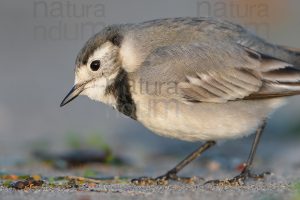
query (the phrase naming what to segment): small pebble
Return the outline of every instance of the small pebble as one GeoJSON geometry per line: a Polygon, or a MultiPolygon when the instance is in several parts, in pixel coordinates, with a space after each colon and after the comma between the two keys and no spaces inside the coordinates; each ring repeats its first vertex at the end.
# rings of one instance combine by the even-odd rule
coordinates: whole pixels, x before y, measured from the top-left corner
{"type": "Polygon", "coordinates": [[[35,179],[31,177],[29,178],[28,179],[23,181],[24,180],[16,181],[10,184],[10,188],[11,187],[15,189],[22,190],[26,188],[27,186],[28,188],[35,187],[39,187],[43,185],[44,183],[44,181],[40,180],[33,180],[35,179]]]}

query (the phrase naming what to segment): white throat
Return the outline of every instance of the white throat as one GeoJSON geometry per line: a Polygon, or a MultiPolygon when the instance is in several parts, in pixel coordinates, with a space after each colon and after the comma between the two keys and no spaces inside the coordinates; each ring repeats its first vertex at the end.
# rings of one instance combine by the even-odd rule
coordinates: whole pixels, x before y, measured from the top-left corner
{"type": "Polygon", "coordinates": [[[104,77],[98,78],[97,80],[90,82],[92,83],[87,84],[86,88],[82,93],[82,95],[86,95],[87,96],[91,99],[97,101],[99,101],[108,105],[110,105],[116,108],[117,102],[116,103],[116,98],[111,94],[106,94],[106,90],[107,88],[112,82],[117,74],[114,74],[108,79],[104,77]]]}

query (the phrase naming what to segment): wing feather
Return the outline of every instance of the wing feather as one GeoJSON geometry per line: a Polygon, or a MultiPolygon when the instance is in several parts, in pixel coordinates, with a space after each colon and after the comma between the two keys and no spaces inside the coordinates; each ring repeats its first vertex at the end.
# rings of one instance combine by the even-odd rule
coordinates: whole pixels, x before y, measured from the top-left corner
{"type": "Polygon", "coordinates": [[[222,69],[217,73],[197,73],[197,77],[187,77],[188,81],[183,84],[179,84],[179,89],[180,87],[184,97],[185,96],[189,96],[189,94],[195,94],[191,97],[194,101],[217,102],[225,102],[229,100],[234,100],[243,98],[259,90],[262,84],[262,82],[259,78],[255,78],[250,72],[239,70],[241,69],[232,69],[226,70],[222,69]],[[207,99],[203,99],[203,93],[208,93],[213,94],[205,98],[207,99]],[[198,97],[195,93],[199,94],[198,97]],[[198,89],[201,88],[201,90],[198,89]]]}
{"type": "Polygon", "coordinates": [[[159,95],[180,100],[184,102],[202,102],[223,103],[234,100],[270,98],[292,95],[300,93],[300,70],[291,64],[278,59],[267,56],[238,44],[233,44],[226,41],[219,41],[215,43],[211,42],[207,43],[183,45],[177,45],[161,47],[154,51],[137,71],[140,77],[150,85],[161,83],[176,82],[178,89],[176,94],[168,94],[164,89],[159,95]]]}

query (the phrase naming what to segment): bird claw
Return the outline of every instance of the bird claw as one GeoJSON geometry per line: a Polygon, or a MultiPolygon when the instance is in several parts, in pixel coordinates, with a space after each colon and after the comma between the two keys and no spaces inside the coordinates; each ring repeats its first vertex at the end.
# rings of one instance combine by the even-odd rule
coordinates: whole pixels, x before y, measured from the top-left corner
{"type": "Polygon", "coordinates": [[[138,178],[131,180],[132,183],[139,186],[159,185],[168,185],[170,180],[179,182],[187,184],[193,184],[197,182],[200,178],[202,181],[202,178],[194,177],[179,177],[175,174],[165,174],[167,175],[160,176],[156,178],[144,177],[138,178]]]}
{"type": "Polygon", "coordinates": [[[271,174],[270,172],[266,172],[259,174],[254,174],[249,171],[250,170],[245,170],[247,171],[243,172],[239,175],[231,179],[223,180],[214,180],[208,181],[204,184],[211,184],[219,186],[244,186],[247,179],[259,180],[264,179],[266,175],[270,175],[271,174]]]}

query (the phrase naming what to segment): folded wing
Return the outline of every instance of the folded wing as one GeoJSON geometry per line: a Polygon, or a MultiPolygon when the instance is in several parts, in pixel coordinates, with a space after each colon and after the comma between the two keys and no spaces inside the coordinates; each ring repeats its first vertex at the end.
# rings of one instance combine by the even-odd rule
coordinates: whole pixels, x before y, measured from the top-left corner
{"type": "Polygon", "coordinates": [[[295,66],[289,63],[260,53],[243,46],[226,41],[211,42],[207,43],[184,45],[178,45],[161,47],[153,52],[145,61],[137,72],[149,86],[160,83],[162,85],[171,82],[176,83],[176,93],[169,94],[166,90],[158,94],[169,98],[179,99],[186,102],[203,102],[224,103],[228,101],[247,99],[256,99],[280,97],[294,95],[300,93],[300,70],[295,66]]]}

